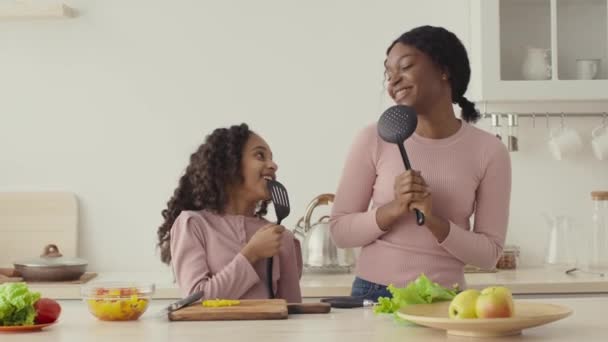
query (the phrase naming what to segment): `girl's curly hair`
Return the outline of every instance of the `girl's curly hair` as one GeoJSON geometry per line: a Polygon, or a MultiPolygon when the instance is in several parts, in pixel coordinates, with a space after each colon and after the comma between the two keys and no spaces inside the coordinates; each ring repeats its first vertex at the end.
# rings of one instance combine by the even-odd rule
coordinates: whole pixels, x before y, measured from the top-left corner
{"type": "MultiPolygon", "coordinates": [[[[248,139],[253,133],[245,123],[227,128],[218,128],[206,137],[205,141],[190,157],[190,161],[173,195],[168,201],[166,210],[161,211],[164,221],[157,231],[158,243],[157,245],[161,253],[161,261],[167,264],[171,263],[170,238],[170,233],[173,224],[183,210],[192,210],[196,211],[204,209],[223,215],[228,199],[227,187],[238,184],[243,181],[241,164],[244,147],[248,139]]],[[[255,216],[262,217],[266,214],[268,202],[262,201],[257,208],[255,216]]]]}
{"type": "Polygon", "coordinates": [[[467,51],[463,44],[455,34],[441,27],[427,26],[419,26],[403,34],[390,45],[386,53],[388,54],[395,44],[400,43],[414,47],[429,56],[434,63],[441,68],[449,73],[449,80],[452,90],[452,101],[460,106],[462,110],[462,118],[467,122],[475,122],[481,117],[473,103],[463,96],[466,91],[470,80],[471,72],[467,51]]]}

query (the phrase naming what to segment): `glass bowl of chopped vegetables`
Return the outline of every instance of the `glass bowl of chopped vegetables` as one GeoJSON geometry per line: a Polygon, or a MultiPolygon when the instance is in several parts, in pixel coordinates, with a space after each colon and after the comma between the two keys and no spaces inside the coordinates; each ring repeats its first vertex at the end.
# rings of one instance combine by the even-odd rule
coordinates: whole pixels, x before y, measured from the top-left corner
{"type": "Polygon", "coordinates": [[[129,321],[136,320],[147,310],[156,286],[152,283],[107,282],[105,283],[97,283],[81,287],[81,294],[91,313],[100,320],[109,321],[129,321]]]}

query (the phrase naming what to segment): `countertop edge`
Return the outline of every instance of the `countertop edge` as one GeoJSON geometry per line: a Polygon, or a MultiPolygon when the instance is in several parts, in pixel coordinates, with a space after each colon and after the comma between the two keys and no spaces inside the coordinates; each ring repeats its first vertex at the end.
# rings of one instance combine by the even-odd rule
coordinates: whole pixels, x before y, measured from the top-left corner
{"type": "MultiPolygon", "coordinates": [[[[562,281],[516,281],[512,279],[483,279],[483,281],[469,282],[469,288],[481,289],[485,287],[499,285],[508,286],[515,295],[520,294],[601,294],[608,293],[608,280],[604,280],[566,279],[562,281]]],[[[307,298],[313,298],[350,295],[352,279],[355,275],[343,275],[332,278],[326,276],[306,275],[306,278],[302,280],[301,285],[302,297],[307,298]]],[[[88,284],[43,284],[29,283],[30,288],[35,291],[41,292],[42,296],[58,299],[81,299],[80,287],[88,284]]],[[[153,299],[174,299],[181,298],[178,288],[169,282],[157,283],[153,299]]],[[[104,281],[103,276],[98,281],[104,281]]]]}

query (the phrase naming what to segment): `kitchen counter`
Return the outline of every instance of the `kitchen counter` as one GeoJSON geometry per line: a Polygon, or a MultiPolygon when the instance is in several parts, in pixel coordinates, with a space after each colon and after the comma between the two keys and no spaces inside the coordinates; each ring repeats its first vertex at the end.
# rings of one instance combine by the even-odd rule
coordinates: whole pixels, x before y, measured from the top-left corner
{"type": "MultiPolygon", "coordinates": [[[[571,294],[608,293],[608,275],[602,277],[598,275],[578,272],[567,275],[564,270],[560,270],[544,268],[530,268],[514,270],[503,270],[492,273],[465,273],[465,279],[469,288],[481,289],[488,286],[497,285],[503,285],[509,287],[514,294],[571,294]]],[[[304,275],[301,282],[304,297],[315,297],[349,295],[354,275],[349,274],[345,275],[304,275]]]]}
{"type": "MultiPolygon", "coordinates": [[[[541,268],[517,269],[492,273],[466,273],[465,277],[469,287],[474,288],[481,288],[492,285],[502,285],[507,286],[516,294],[608,294],[608,276],[602,277],[597,275],[577,272],[567,276],[563,270],[557,270],[541,268]]],[[[352,282],[354,278],[354,274],[304,274],[301,280],[302,293],[304,297],[320,297],[349,295],[352,282]]],[[[169,273],[155,273],[113,272],[111,273],[101,273],[90,282],[105,281],[141,281],[154,282],[156,286],[155,298],[166,299],[180,298],[179,292],[169,273]]],[[[60,299],[80,299],[80,285],[66,284],[41,284],[31,283],[30,287],[48,297],[60,299]]]]}
{"type": "Polygon", "coordinates": [[[109,322],[99,321],[88,313],[85,304],[77,300],[61,301],[62,314],[58,323],[40,332],[32,333],[0,333],[0,341],[5,342],[27,341],[31,342],[44,341],[65,342],[96,341],[128,341],[132,342],[165,341],[259,341],[269,342],[330,341],[368,342],[373,341],[473,341],[583,341],[587,342],[605,341],[608,334],[608,327],[603,313],[608,305],[608,297],[592,298],[553,298],[533,301],[549,302],[569,307],[574,310],[574,314],[562,320],[536,328],[527,329],[519,336],[480,339],[449,336],[443,331],[418,326],[399,324],[389,316],[373,314],[371,308],[345,309],[334,309],[328,314],[304,315],[290,315],[287,320],[259,321],[170,322],[158,316],[157,312],[171,301],[164,300],[153,301],[150,308],[138,321],[128,322],[109,322]]]}

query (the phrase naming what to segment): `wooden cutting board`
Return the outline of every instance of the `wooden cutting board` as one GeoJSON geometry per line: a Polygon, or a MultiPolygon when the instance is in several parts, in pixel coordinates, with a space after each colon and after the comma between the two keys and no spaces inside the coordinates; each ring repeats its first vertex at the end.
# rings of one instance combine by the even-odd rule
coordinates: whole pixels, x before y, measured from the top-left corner
{"type": "Polygon", "coordinates": [[[0,192],[0,267],[13,267],[13,262],[36,257],[42,253],[45,246],[52,243],[58,246],[63,256],[70,257],[77,257],[78,229],[78,210],[76,197],[73,193],[59,192],[0,192]]]}
{"type": "Polygon", "coordinates": [[[169,313],[169,320],[174,321],[202,321],[225,320],[261,320],[284,319],[288,318],[287,302],[283,299],[269,299],[265,300],[241,300],[239,305],[222,307],[203,307],[200,302],[191,305],[182,309],[169,313]]]}
{"type": "Polygon", "coordinates": [[[323,314],[331,312],[331,306],[329,303],[317,302],[313,302],[309,303],[291,303],[287,304],[288,314],[323,314]]]}

